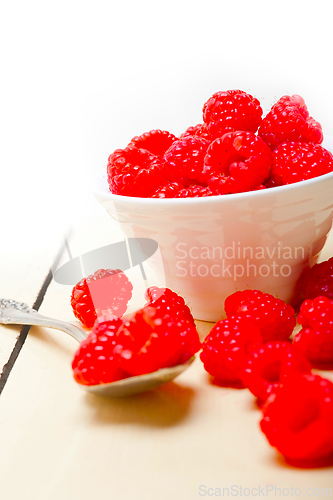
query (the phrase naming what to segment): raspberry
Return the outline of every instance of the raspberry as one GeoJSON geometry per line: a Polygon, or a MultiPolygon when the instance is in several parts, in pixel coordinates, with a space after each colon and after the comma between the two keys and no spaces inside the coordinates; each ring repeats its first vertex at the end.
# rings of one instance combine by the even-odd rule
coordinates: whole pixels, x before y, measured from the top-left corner
{"type": "Polygon", "coordinates": [[[263,141],[252,132],[239,132],[228,133],[212,142],[208,148],[204,163],[204,175],[211,189],[221,194],[225,194],[248,191],[263,183],[269,176],[273,160],[271,151],[263,141]]]}
{"type": "Polygon", "coordinates": [[[200,135],[201,129],[202,131],[203,124],[196,124],[198,125],[188,127],[180,136],[179,138],[182,139],[189,136],[200,135]]]}
{"type": "Polygon", "coordinates": [[[199,136],[204,138],[211,142],[211,139],[208,132],[207,131],[206,124],[196,124],[198,125],[188,127],[185,131],[185,132],[180,135],[179,139],[182,139],[189,136],[199,136]]]}
{"type": "Polygon", "coordinates": [[[205,370],[211,375],[224,382],[239,382],[242,371],[248,354],[255,348],[262,343],[262,338],[259,330],[251,321],[244,317],[233,315],[226,319],[219,321],[213,328],[203,343],[200,358],[204,365],[205,370]]]}
{"type": "Polygon", "coordinates": [[[187,136],[180,140],[173,143],[164,156],[164,174],[170,181],[180,181],[185,185],[192,181],[204,182],[203,169],[203,165],[204,159],[209,142],[205,139],[197,136],[187,136]]]}
{"type": "Polygon", "coordinates": [[[329,456],[333,451],[333,383],[317,375],[302,375],[288,378],[282,386],[269,397],[263,411],[263,416],[260,425],[270,444],[275,447],[289,461],[299,465],[317,461],[329,456]]]}
{"type": "Polygon", "coordinates": [[[161,182],[162,176],[161,162],[157,156],[143,149],[138,149],[134,147],[126,147],[128,148],[116,150],[109,156],[107,170],[109,187],[111,192],[119,195],[139,197],[146,197],[153,191],[157,189],[161,182]]]}
{"type": "Polygon", "coordinates": [[[297,287],[302,293],[305,299],[313,299],[318,296],[324,296],[333,301],[333,257],[328,260],[318,264],[316,264],[311,268],[306,269],[302,274],[298,283],[297,287]]]}
{"type": "Polygon", "coordinates": [[[173,198],[177,196],[177,195],[184,187],[181,183],[177,182],[168,182],[164,185],[161,185],[161,186],[157,188],[151,196],[151,198],[173,198]]]}
{"type": "Polygon", "coordinates": [[[319,296],[312,300],[308,299],[303,302],[297,320],[303,327],[301,331],[294,337],[294,342],[297,346],[313,364],[318,365],[333,364],[333,302],[326,297],[319,296]]]}
{"type": "Polygon", "coordinates": [[[103,315],[107,313],[119,317],[123,315],[126,311],[128,303],[132,296],[133,287],[125,274],[120,270],[109,270],[100,269],[93,274],[83,279],[73,287],[71,298],[71,304],[74,314],[86,327],[91,328],[94,324],[97,316],[103,315]]]}
{"type": "Polygon", "coordinates": [[[289,184],[316,177],[327,173],[333,171],[333,155],[321,146],[315,144],[296,142],[287,142],[279,145],[273,153],[273,164],[271,177],[278,185],[285,184],[289,184]]]}
{"type": "Polygon", "coordinates": [[[296,321],[294,316],[295,312],[293,308],[280,299],[276,298],[269,294],[256,290],[246,290],[236,292],[228,297],[225,301],[224,307],[227,316],[237,314],[245,317],[254,322],[260,331],[264,342],[276,340],[285,340],[291,335],[296,324],[296,321]]]}
{"type": "Polygon", "coordinates": [[[271,179],[273,178],[269,178],[264,184],[265,187],[268,188],[278,187],[279,186],[283,184],[276,182],[278,181],[271,179]]]}
{"type": "Polygon", "coordinates": [[[297,95],[291,96],[284,96],[280,98],[276,104],[274,104],[267,116],[263,119],[259,129],[258,134],[270,147],[273,151],[280,143],[291,141],[321,143],[323,139],[322,129],[320,124],[310,117],[305,103],[303,98],[297,95]]]}
{"type": "Polygon", "coordinates": [[[243,384],[257,397],[259,401],[265,401],[271,393],[275,391],[284,381],[288,377],[297,373],[311,373],[311,365],[300,351],[288,342],[275,341],[266,343],[252,351],[247,359],[241,376],[243,384]]]}
{"type": "Polygon", "coordinates": [[[146,306],[153,306],[158,316],[162,316],[168,314],[177,319],[185,319],[189,321],[194,325],[194,321],[193,317],[189,308],[185,303],[184,299],[179,295],[171,290],[167,288],[161,288],[154,286],[148,288],[145,293],[145,298],[147,301],[146,306]]]}
{"type": "Polygon", "coordinates": [[[151,287],[147,292],[148,304],[129,318],[118,318],[108,315],[101,316],[95,323],[94,328],[80,345],[72,364],[75,379],[79,384],[90,385],[111,382],[123,378],[152,372],[165,367],[181,364],[189,360],[201,347],[199,338],[192,315],[181,297],[170,290],[151,287]]]}
{"type": "Polygon", "coordinates": [[[207,187],[197,185],[193,185],[179,191],[175,197],[178,198],[200,197],[205,197],[215,195],[209,187],[207,187]]]}
{"type": "Polygon", "coordinates": [[[80,343],[80,347],[75,354],[72,364],[73,374],[75,379],[79,384],[86,385],[93,385],[112,382],[118,380],[128,377],[128,375],[120,368],[119,363],[120,358],[118,354],[113,351],[117,343],[117,333],[122,323],[121,319],[112,317],[108,318],[106,317],[100,322],[96,322],[94,328],[85,340],[80,343]]]}
{"type": "Polygon", "coordinates": [[[259,100],[240,90],[230,90],[215,93],[204,105],[203,110],[203,119],[206,125],[206,130],[210,135],[212,140],[220,137],[228,132],[241,131],[245,131],[256,132],[261,122],[262,112],[259,100]]]}
{"type": "Polygon", "coordinates": [[[119,351],[121,358],[120,367],[133,376],[153,372],[161,368],[172,366],[184,363],[188,360],[200,349],[201,345],[196,328],[192,322],[184,318],[176,317],[171,314],[165,314],[163,310],[159,311],[152,305],[148,305],[134,315],[130,320],[124,319],[119,332],[120,337],[126,339],[122,347],[119,351]]]}
{"type": "Polygon", "coordinates": [[[174,135],[166,131],[156,130],[152,130],[139,136],[133,138],[130,142],[127,147],[134,147],[146,150],[155,155],[161,158],[174,141],[179,140],[174,135]]]}

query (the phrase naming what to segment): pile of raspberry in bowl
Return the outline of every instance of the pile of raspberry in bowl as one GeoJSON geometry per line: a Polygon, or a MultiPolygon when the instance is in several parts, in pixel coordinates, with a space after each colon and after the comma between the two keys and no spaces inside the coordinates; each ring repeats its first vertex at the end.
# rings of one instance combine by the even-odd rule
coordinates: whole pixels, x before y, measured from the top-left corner
{"type": "Polygon", "coordinates": [[[118,149],[109,156],[107,168],[109,188],[112,194],[134,197],[161,198],[182,198],[215,196],[266,189],[310,179],[333,171],[333,155],[320,145],[323,139],[322,126],[311,117],[303,98],[298,95],[284,96],[279,99],[264,118],[262,108],[258,99],[241,90],[217,91],[203,106],[203,123],[191,126],[178,137],[167,131],[152,130],[132,139],[124,149],[118,149]]]}

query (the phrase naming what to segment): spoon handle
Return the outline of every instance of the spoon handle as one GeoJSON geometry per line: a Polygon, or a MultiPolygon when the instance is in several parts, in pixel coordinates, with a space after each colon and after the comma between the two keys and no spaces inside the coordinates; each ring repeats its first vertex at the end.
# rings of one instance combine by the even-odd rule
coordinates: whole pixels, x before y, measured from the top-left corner
{"type": "Polygon", "coordinates": [[[35,310],[29,307],[27,304],[8,299],[0,299],[0,323],[5,324],[10,324],[31,325],[48,327],[61,330],[69,334],[76,340],[80,342],[86,338],[87,334],[79,328],[69,323],[41,315],[35,310]]]}

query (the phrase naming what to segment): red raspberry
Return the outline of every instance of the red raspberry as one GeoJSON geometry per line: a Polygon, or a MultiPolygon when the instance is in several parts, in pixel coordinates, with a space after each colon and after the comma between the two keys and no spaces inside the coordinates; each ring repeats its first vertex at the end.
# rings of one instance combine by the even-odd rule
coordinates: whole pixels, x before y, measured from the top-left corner
{"type": "Polygon", "coordinates": [[[327,173],[333,171],[333,155],[321,146],[309,143],[293,142],[287,142],[279,145],[273,152],[273,164],[271,176],[272,180],[278,185],[289,184],[316,177],[327,173]]]}
{"type": "Polygon", "coordinates": [[[285,340],[290,337],[296,324],[296,321],[294,316],[295,312],[293,308],[280,299],[276,298],[269,294],[256,290],[246,290],[236,292],[228,297],[225,301],[224,307],[227,316],[237,314],[245,317],[252,321],[260,331],[264,342],[276,340],[285,340]]]}
{"type": "Polygon", "coordinates": [[[306,269],[302,274],[297,287],[302,292],[305,299],[313,299],[318,296],[324,296],[333,301],[333,257],[328,260],[315,265],[311,268],[306,269]]]}
{"type": "Polygon", "coordinates": [[[153,305],[149,305],[137,312],[131,320],[123,319],[123,324],[119,331],[120,337],[126,339],[123,343],[123,347],[118,351],[121,357],[120,366],[132,376],[153,372],[161,368],[172,366],[184,363],[188,360],[200,349],[201,345],[195,325],[183,317],[176,317],[172,314],[164,314],[164,310],[158,311],[153,305]]]}
{"type": "Polygon", "coordinates": [[[143,197],[149,196],[150,193],[158,188],[162,179],[162,174],[161,163],[157,156],[143,149],[138,149],[134,147],[128,147],[125,149],[119,149],[115,151],[109,156],[107,169],[109,188],[112,193],[126,196],[143,197]]]}
{"type": "Polygon", "coordinates": [[[200,358],[204,365],[205,370],[211,375],[224,382],[239,382],[242,371],[247,357],[252,350],[262,343],[262,338],[259,330],[251,321],[244,317],[233,315],[226,319],[218,322],[213,328],[203,343],[200,358]]]}
{"type": "Polygon", "coordinates": [[[310,117],[305,103],[303,98],[297,95],[291,96],[284,96],[280,98],[276,104],[274,104],[267,116],[263,119],[259,129],[258,134],[270,147],[273,151],[280,143],[291,141],[321,143],[323,139],[322,129],[320,124],[310,117]]]}
{"type": "Polygon", "coordinates": [[[75,379],[79,384],[86,385],[93,385],[112,382],[118,380],[128,377],[128,375],[120,368],[119,363],[120,358],[118,354],[114,352],[114,348],[118,344],[117,333],[122,323],[121,319],[112,317],[108,318],[106,317],[100,322],[96,322],[94,328],[85,340],[81,342],[80,346],[75,355],[72,364],[73,374],[75,379]]]}
{"type": "Polygon", "coordinates": [[[202,131],[203,124],[196,124],[198,125],[188,127],[185,131],[185,132],[180,135],[179,139],[182,139],[189,136],[200,135],[201,129],[202,131]]]}
{"type": "Polygon", "coordinates": [[[283,184],[276,182],[278,181],[271,179],[273,178],[269,178],[264,184],[265,187],[268,188],[278,187],[279,186],[283,184]]]}
{"type": "Polygon", "coordinates": [[[192,315],[181,297],[170,290],[152,287],[146,291],[150,303],[129,318],[118,319],[110,315],[100,317],[96,322],[93,329],[88,336],[81,344],[79,349],[75,355],[72,366],[74,371],[74,376],[77,382],[86,385],[91,385],[111,382],[123,378],[152,372],[165,367],[181,364],[189,360],[202,347],[199,338],[192,315]]]}
{"type": "Polygon", "coordinates": [[[203,119],[206,125],[206,130],[210,135],[212,140],[220,137],[228,132],[241,131],[245,131],[256,132],[261,122],[262,112],[259,100],[240,90],[230,90],[215,93],[204,105],[203,110],[203,119]]]}
{"type": "Polygon", "coordinates": [[[119,317],[123,315],[127,309],[127,305],[132,296],[133,287],[125,274],[120,270],[109,270],[100,269],[93,274],[83,279],[73,287],[71,298],[71,304],[74,314],[86,327],[91,328],[94,324],[97,316],[103,315],[107,313],[119,317]]]}
{"type": "Polygon", "coordinates": [[[203,138],[211,142],[211,138],[207,130],[207,128],[206,124],[197,124],[196,126],[192,126],[188,127],[184,133],[180,135],[180,139],[182,139],[189,136],[198,136],[203,138]]]}
{"type": "Polygon", "coordinates": [[[146,150],[155,155],[161,158],[167,150],[171,146],[174,141],[179,140],[174,135],[166,131],[156,130],[152,130],[139,136],[134,137],[130,142],[127,147],[134,147],[146,150]]]}
{"type": "Polygon", "coordinates": [[[244,385],[257,397],[259,401],[266,401],[269,395],[277,389],[287,378],[296,373],[305,374],[311,374],[311,366],[303,354],[288,342],[275,341],[266,343],[253,350],[247,358],[241,377],[244,385]]]}
{"type": "Polygon", "coordinates": [[[175,141],[165,154],[164,157],[164,174],[170,181],[180,181],[185,185],[192,181],[204,182],[203,169],[203,165],[204,159],[209,142],[205,139],[197,136],[188,136],[178,141],[175,141]]]}
{"type": "Polygon", "coordinates": [[[289,461],[297,465],[302,465],[310,462],[314,463],[332,454],[333,450],[333,383],[316,375],[304,375],[297,377],[291,377],[274,393],[268,399],[263,411],[263,416],[260,425],[270,444],[275,447],[289,461]]]}
{"type": "Polygon", "coordinates": [[[333,302],[327,298],[319,296],[313,300],[309,299],[305,300],[302,305],[297,320],[303,327],[301,331],[295,336],[294,341],[295,345],[301,350],[310,361],[316,365],[326,364],[333,365],[333,302]]]}
{"type": "Polygon", "coordinates": [[[179,191],[175,197],[178,198],[200,197],[202,197],[212,196],[216,193],[213,193],[211,189],[208,187],[201,186],[197,185],[193,185],[179,191]]]}
{"type": "Polygon", "coordinates": [[[185,303],[184,299],[179,295],[168,288],[152,286],[147,289],[145,293],[145,298],[147,301],[146,306],[152,306],[156,311],[157,316],[163,316],[168,314],[177,319],[185,319],[189,321],[194,325],[194,321],[193,317],[189,308],[185,303]]]}
{"type": "Polygon", "coordinates": [[[157,188],[151,196],[151,198],[173,198],[177,196],[177,195],[184,187],[181,183],[177,182],[168,182],[164,185],[161,185],[161,186],[157,188]]]}
{"type": "Polygon", "coordinates": [[[269,176],[273,160],[271,151],[263,141],[252,132],[234,132],[227,134],[211,143],[207,150],[204,162],[204,175],[211,189],[221,194],[225,194],[248,191],[263,183],[269,176]]]}

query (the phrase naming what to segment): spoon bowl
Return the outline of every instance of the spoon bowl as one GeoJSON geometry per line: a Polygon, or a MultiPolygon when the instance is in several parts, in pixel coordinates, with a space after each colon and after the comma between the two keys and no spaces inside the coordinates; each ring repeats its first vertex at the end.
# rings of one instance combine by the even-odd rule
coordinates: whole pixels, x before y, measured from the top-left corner
{"type": "MultiPolygon", "coordinates": [[[[111,398],[128,396],[151,390],[172,380],[189,367],[195,358],[194,356],[185,363],[175,366],[160,369],[154,372],[138,376],[129,377],[121,380],[109,383],[85,386],[76,382],[80,387],[88,392],[102,396],[106,396],[111,398]]],[[[66,322],[44,316],[24,303],[9,299],[0,299],[0,324],[4,324],[8,325],[13,324],[28,325],[48,327],[61,330],[67,333],[80,343],[88,334],[76,326],[66,322]]]]}

